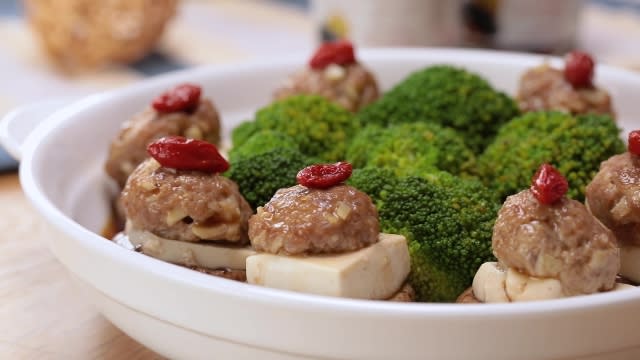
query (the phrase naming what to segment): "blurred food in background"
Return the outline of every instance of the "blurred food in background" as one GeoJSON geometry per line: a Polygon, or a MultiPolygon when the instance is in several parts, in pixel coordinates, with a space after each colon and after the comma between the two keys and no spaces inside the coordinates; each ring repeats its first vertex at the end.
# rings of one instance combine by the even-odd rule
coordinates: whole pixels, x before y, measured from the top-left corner
{"type": "Polygon", "coordinates": [[[460,8],[461,0],[398,0],[394,1],[380,0],[312,0],[311,5],[311,15],[318,31],[318,40],[324,40],[349,39],[360,46],[450,46],[459,45],[461,32],[460,8]]]}
{"type": "Polygon", "coordinates": [[[377,0],[312,0],[311,5],[311,14],[316,27],[318,41],[349,39],[361,46],[471,46],[548,53],[563,53],[575,46],[578,24],[584,0],[446,0],[399,0],[395,1],[377,0]]]}
{"type": "Polygon", "coordinates": [[[578,24],[584,0],[535,0],[465,0],[462,8],[464,23],[464,39],[465,45],[514,50],[547,53],[563,53],[575,47],[578,24]]]}
{"type": "Polygon", "coordinates": [[[66,71],[74,72],[80,70],[93,69],[114,63],[130,63],[142,58],[150,52],[160,38],[167,23],[176,14],[177,0],[24,0],[25,10],[30,25],[37,35],[46,52],[56,65],[66,71]]]}

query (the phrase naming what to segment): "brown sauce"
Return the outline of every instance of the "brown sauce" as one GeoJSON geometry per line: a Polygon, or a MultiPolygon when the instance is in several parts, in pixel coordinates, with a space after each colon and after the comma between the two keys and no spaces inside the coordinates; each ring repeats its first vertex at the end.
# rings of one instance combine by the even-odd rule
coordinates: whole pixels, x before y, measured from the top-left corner
{"type": "Polygon", "coordinates": [[[114,199],[112,203],[110,214],[102,228],[99,234],[107,239],[112,240],[117,233],[124,231],[124,219],[121,219],[116,210],[116,200],[114,199]]]}
{"type": "Polygon", "coordinates": [[[634,286],[640,286],[640,283],[635,282],[631,280],[620,275],[619,274],[616,278],[616,282],[619,283],[626,284],[634,286]]]}
{"type": "Polygon", "coordinates": [[[105,224],[99,234],[107,239],[112,240],[115,236],[118,233],[123,230],[118,225],[113,215],[110,215],[105,224]]]}
{"type": "MultiPolygon", "coordinates": [[[[221,269],[209,269],[192,266],[187,266],[180,264],[173,264],[204,273],[209,275],[221,277],[235,281],[246,282],[246,272],[243,270],[221,269]]],[[[115,209],[115,205],[111,208],[111,212],[100,232],[100,235],[107,239],[112,241],[118,233],[124,231],[124,221],[120,219],[115,209]]]]}

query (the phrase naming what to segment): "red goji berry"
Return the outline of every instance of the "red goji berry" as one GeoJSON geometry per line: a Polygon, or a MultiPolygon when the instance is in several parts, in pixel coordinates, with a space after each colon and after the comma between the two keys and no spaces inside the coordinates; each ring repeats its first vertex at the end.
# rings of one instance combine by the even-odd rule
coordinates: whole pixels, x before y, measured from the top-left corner
{"type": "Polygon", "coordinates": [[[574,51],[565,56],[564,78],[575,88],[591,87],[594,74],[595,63],[592,57],[586,53],[578,51],[574,51]]]}
{"type": "Polygon", "coordinates": [[[216,173],[220,173],[228,170],[229,164],[221,155],[215,145],[201,140],[189,139],[179,136],[167,136],[153,142],[147,146],[147,152],[164,167],[172,168],[182,170],[193,170],[216,173]]]}
{"type": "Polygon", "coordinates": [[[316,51],[309,63],[309,66],[313,69],[323,69],[331,64],[344,65],[355,63],[356,60],[352,43],[346,40],[334,42],[324,42],[316,51]]]}
{"type": "Polygon", "coordinates": [[[628,140],[628,151],[632,154],[637,155],[635,156],[640,156],[640,130],[634,130],[629,133],[628,140]]]}
{"type": "Polygon", "coordinates": [[[541,165],[535,174],[532,179],[531,191],[538,201],[544,204],[552,204],[562,198],[568,192],[568,182],[564,176],[556,169],[551,165],[546,163],[541,165]]]}
{"type": "Polygon", "coordinates": [[[347,162],[339,162],[332,164],[317,164],[309,166],[299,171],[296,177],[298,184],[311,188],[319,188],[321,189],[328,188],[341,183],[348,179],[352,173],[352,165],[347,162]]]}
{"type": "Polygon", "coordinates": [[[201,87],[191,84],[182,84],[163,93],[154,99],[152,103],[153,108],[159,112],[167,113],[183,111],[191,111],[198,105],[201,94],[201,87]]]}

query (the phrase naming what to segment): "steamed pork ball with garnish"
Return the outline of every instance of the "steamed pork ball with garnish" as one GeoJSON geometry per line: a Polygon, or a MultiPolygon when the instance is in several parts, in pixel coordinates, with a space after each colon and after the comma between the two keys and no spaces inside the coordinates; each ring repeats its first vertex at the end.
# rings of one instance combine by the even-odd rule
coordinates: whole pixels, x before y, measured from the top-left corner
{"type": "MultiPolygon", "coordinates": [[[[300,185],[278,190],[269,202],[258,209],[258,215],[251,218],[250,236],[254,249],[270,253],[291,255],[325,253],[335,253],[358,250],[378,241],[379,223],[377,211],[369,196],[353,187],[340,183],[329,186],[325,184],[313,184],[302,181],[308,186],[300,185]]],[[[349,163],[343,162],[335,165],[334,175],[349,174],[352,168],[349,163]]]]}
{"type": "MultiPolygon", "coordinates": [[[[617,274],[620,268],[620,259],[615,237],[612,232],[591,215],[583,204],[565,196],[568,188],[567,180],[551,165],[543,164],[534,176],[531,187],[507,198],[500,211],[494,227],[492,242],[493,252],[499,262],[484,263],[476,273],[472,286],[473,297],[480,302],[513,302],[551,299],[607,291],[630,286],[616,283],[617,274]]],[[[459,302],[469,302],[468,293],[459,298],[459,302]]]]}
{"type": "Polygon", "coordinates": [[[377,211],[371,199],[364,193],[343,183],[351,174],[351,164],[343,162],[332,164],[319,164],[310,166],[300,171],[297,176],[298,185],[278,190],[268,203],[258,209],[249,221],[249,236],[254,249],[260,253],[247,258],[247,282],[255,284],[295,291],[332,296],[368,299],[389,299],[401,290],[409,271],[409,255],[406,240],[402,235],[379,234],[379,224],[377,211]]]}
{"type": "Polygon", "coordinates": [[[244,270],[246,257],[253,252],[248,247],[248,220],[252,213],[250,206],[239,192],[236,183],[219,174],[228,169],[229,165],[213,145],[204,141],[173,136],[162,138],[150,144],[148,149],[151,156],[136,168],[129,178],[122,193],[122,198],[127,220],[126,232],[132,244],[139,247],[143,253],[163,260],[183,265],[211,269],[225,268],[244,270]]]}
{"type": "Polygon", "coordinates": [[[595,70],[595,62],[589,54],[577,50],[568,54],[565,58],[565,64],[563,69],[555,69],[547,63],[528,70],[521,78],[518,93],[518,102],[522,111],[556,110],[566,112],[574,115],[591,113],[611,115],[615,119],[615,115],[610,96],[607,91],[596,86],[593,81],[595,70]]]}
{"type": "Polygon", "coordinates": [[[586,204],[592,214],[596,217],[615,234],[621,251],[621,275],[637,283],[640,283],[640,129],[630,132],[628,139],[628,151],[612,157],[601,164],[600,170],[586,189],[586,204]]]}
{"type": "Polygon", "coordinates": [[[274,99],[282,99],[294,95],[306,94],[323,96],[329,100],[338,104],[355,113],[364,106],[376,100],[379,94],[376,80],[372,73],[356,59],[353,45],[345,40],[334,42],[328,42],[321,45],[311,59],[307,67],[294,74],[279,88],[275,91],[274,99]]]}
{"type": "Polygon", "coordinates": [[[173,135],[206,141],[217,145],[220,140],[220,120],[219,115],[212,101],[201,97],[201,87],[190,84],[182,84],[163,93],[154,99],[150,106],[123,124],[122,128],[116,138],[111,143],[106,164],[106,171],[118,184],[122,188],[131,172],[143,161],[147,158],[146,148],[151,142],[165,136],[173,135]]]}

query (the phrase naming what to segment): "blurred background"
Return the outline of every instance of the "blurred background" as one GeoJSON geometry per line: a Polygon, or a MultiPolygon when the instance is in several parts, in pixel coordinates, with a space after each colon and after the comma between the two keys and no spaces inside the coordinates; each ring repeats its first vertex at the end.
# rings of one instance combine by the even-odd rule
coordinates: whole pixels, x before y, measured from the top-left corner
{"type": "MultiPolygon", "coordinates": [[[[19,105],[60,96],[78,97],[113,88],[169,71],[207,64],[217,64],[272,57],[291,52],[312,51],[320,41],[347,37],[359,46],[435,46],[489,48],[555,54],[561,54],[575,47],[591,52],[599,62],[640,70],[640,0],[396,0],[98,0],[0,0],[0,69],[4,81],[0,85],[0,116],[19,105]]],[[[13,171],[17,164],[0,149],[0,171],[13,171]]]]}

